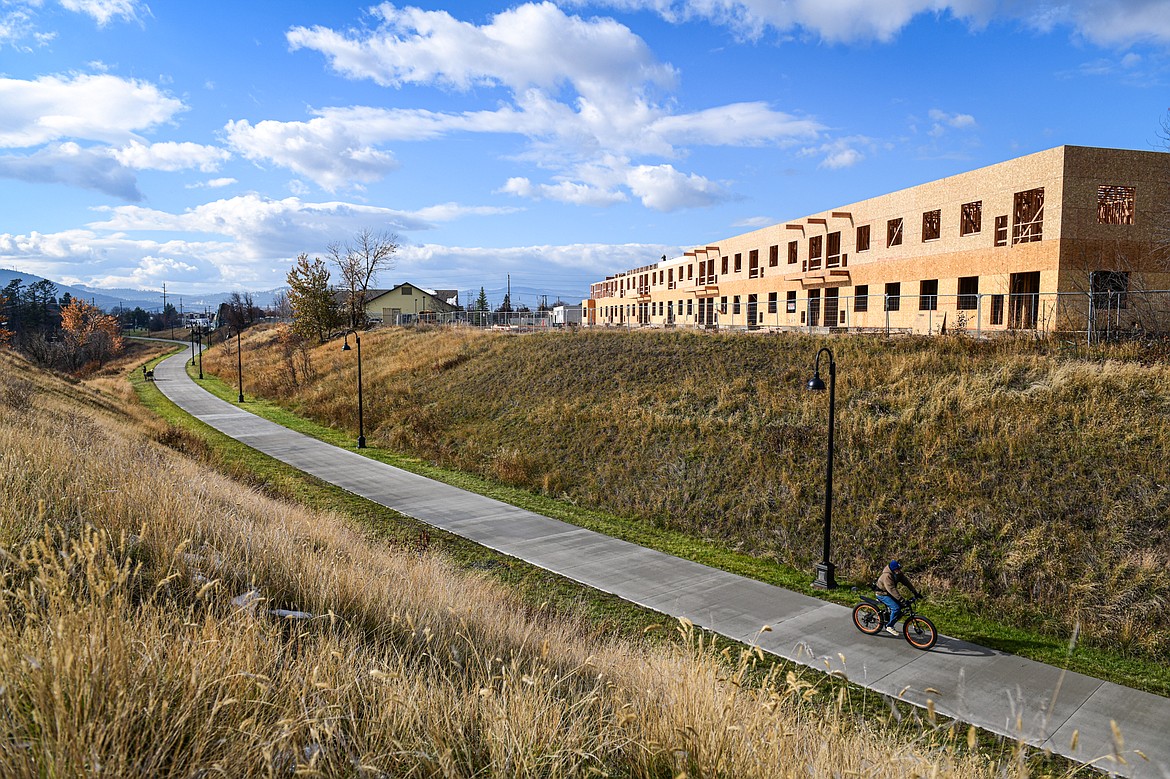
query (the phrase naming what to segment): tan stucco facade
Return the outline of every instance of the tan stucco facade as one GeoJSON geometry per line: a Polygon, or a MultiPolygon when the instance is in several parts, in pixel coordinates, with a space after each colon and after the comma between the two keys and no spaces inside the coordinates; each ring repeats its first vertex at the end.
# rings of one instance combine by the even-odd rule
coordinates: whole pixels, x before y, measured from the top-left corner
{"type": "Polygon", "coordinates": [[[389,325],[403,324],[436,319],[437,316],[455,311],[457,307],[416,285],[404,283],[370,297],[364,305],[367,318],[389,325]]]}
{"type": "Polygon", "coordinates": [[[1170,289],[1165,248],[1170,228],[1170,153],[1063,146],[721,240],[593,284],[584,308],[587,326],[713,326],[739,328],[833,328],[935,332],[950,329],[979,330],[1084,328],[1090,316],[1100,317],[1103,306],[1120,320],[1136,316],[1133,300],[1140,291],[1170,289]]]}

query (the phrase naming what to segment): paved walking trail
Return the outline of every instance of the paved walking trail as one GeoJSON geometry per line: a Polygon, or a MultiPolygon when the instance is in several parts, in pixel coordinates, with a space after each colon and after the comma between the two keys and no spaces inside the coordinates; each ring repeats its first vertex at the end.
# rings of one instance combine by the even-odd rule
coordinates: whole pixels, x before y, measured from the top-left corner
{"type": "Polygon", "coordinates": [[[900,637],[863,635],[852,626],[850,609],[592,532],[404,471],[289,430],[210,395],[194,383],[185,372],[186,351],[160,362],[155,371],[158,389],[188,413],[245,444],[337,486],[429,524],[589,586],[674,617],[685,617],[710,630],[817,669],[842,672],[853,682],[923,707],[931,700],[937,713],[1027,742],[1123,776],[1170,778],[1170,699],[1071,672],[944,636],[929,653],[916,650],[900,637]],[[1113,722],[1125,740],[1117,761],[1113,722]],[[1070,748],[1074,733],[1079,733],[1076,749],[1070,748]]]}

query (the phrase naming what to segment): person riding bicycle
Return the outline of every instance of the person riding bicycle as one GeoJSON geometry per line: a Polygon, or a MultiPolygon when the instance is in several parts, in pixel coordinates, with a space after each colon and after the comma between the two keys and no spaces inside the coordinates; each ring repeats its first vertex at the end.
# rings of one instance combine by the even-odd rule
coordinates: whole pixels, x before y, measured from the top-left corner
{"type": "Polygon", "coordinates": [[[883,570],[876,583],[877,598],[890,609],[890,616],[885,631],[892,635],[899,635],[894,626],[901,615],[903,604],[902,595],[898,589],[898,585],[905,585],[916,598],[919,594],[903,571],[901,564],[896,560],[892,560],[883,570]]]}

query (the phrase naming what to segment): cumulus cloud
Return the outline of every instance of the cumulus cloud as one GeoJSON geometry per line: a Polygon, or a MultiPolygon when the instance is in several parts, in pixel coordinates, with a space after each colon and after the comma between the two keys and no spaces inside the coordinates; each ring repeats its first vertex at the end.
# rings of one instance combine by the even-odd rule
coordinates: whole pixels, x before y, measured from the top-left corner
{"type": "MultiPolygon", "coordinates": [[[[128,287],[157,289],[162,282],[189,292],[214,292],[233,287],[260,291],[283,285],[285,273],[299,251],[323,251],[325,245],[312,243],[322,237],[312,230],[302,233],[300,220],[291,218],[288,229],[297,233],[302,243],[291,252],[265,245],[242,246],[233,240],[194,240],[188,236],[167,240],[133,238],[134,230],[168,230],[209,218],[215,210],[248,210],[255,205],[224,203],[208,205],[206,214],[171,215],[133,207],[110,209],[112,219],[83,229],[50,234],[0,235],[0,264],[19,267],[49,278],[71,279],[98,288],[128,287]]],[[[539,245],[493,248],[406,243],[400,247],[396,277],[385,282],[409,281],[431,287],[478,291],[479,287],[503,286],[510,273],[516,302],[524,299],[520,284],[555,294],[587,294],[588,284],[614,267],[635,267],[664,254],[675,255],[681,250],[678,246],[654,244],[591,244],[539,245]],[[559,289],[549,289],[550,280],[555,278],[559,289]]],[[[292,203],[276,208],[260,217],[260,221],[279,220],[298,207],[292,203]]],[[[340,222],[333,225],[332,240],[351,226],[340,222]]],[[[306,209],[329,204],[299,204],[306,209]]],[[[340,214],[343,204],[332,204],[340,214]]]]}
{"type": "Polygon", "coordinates": [[[203,172],[213,172],[231,157],[230,153],[220,148],[188,142],[166,142],[147,144],[135,140],[125,147],[112,150],[111,155],[127,168],[172,171],[195,168],[203,172]]]}
{"type": "Polygon", "coordinates": [[[464,90],[477,86],[504,86],[518,93],[532,86],[551,91],[568,82],[588,102],[624,102],[626,93],[646,83],[668,86],[676,79],[674,69],[656,61],[646,44],[628,28],[611,19],[585,19],[567,15],[551,3],[527,4],[496,14],[488,24],[480,26],[457,20],[446,12],[397,7],[386,2],[370,10],[382,23],[378,30],[370,34],[353,31],[346,35],[324,27],[293,27],[286,36],[292,49],[309,48],[325,53],[336,70],[354,78],[369,78],[382,85],[438,84],[464,90]]]}
{"type": "Polygon", "coordinates": [[[643,39],[613,19],[573,17],[547,2],[525,4],[495,15],[483,26],[459,20],[447,13],[381,4],[372,10],[378,29],[339,31],[323,27],[295,27],[286,34],[291,48],[320,51],[338,73],[391,87],[429,85],[457,91],[496,90],[504,94],[492,110],[453,112],[359,107],[319,109],[309,122],[261,123],[233,122],[227,129],[231,145],[243,155],[289,167],[332,192],[352,181],[369,182],[392,170],[392,158],[383,146],[391,141],[431,139],[459,132],[510,134],[528,139],[528,150],[517,158],[554,171],[551,182],[534,182],[523,176],[513,177],[500,190],[517,196],[594,206],[628,200],[624,187],[653,208],[680,208],[722,197],[720,189],[702,177],[640,159],[598,179],[594,168],[612,168],[609,158],[682,158],[690,145],[735,146],[782,145],[817,137],[824,128],[813,119],[775,110],[761,102],[737,103],[680,115],[665,96],[678,79],[674,67],[657,60],[643,39]],[[362,150],[364,165],[352,160],[350,150],[362,150]]]}
{"type": "Polygon", "coordinates": [[[0,155],[0,177],[11,178],[33,183],[59,183],[99,191],[132,202],[140,201],[142,197],[133,174],[102,150],[86,149],[73,142],[51,144],[30,155],[0,155]]]}
{"type": "Polygon", "coordinates": [[[65,139],[97,141],[118,144],[133,141],[138,133],[170,120],[186,107],[181,101],[164,93],[153,84],[135,79],[125,79],[107,74],[81,74],[68,77],[51,75],[31,80],[0,78],[0,105],[4,106],[4,121],[0,125],[0,148],[30,147],[65,139]]]}
{"type": "Polygon", "coordinates": [[[399,166],[393,156],[359,140],[346,124],[320,118],[305,122],[260,121],[255,126],[244,120],[229,122],[225,128],[230,146],[245,158],[255,161],[271,161],[314,181],[325,190],[332,192],[342,187],[358,185],[378,180],[399,166]]]}
{"type": "Polygon", "coordinates": [[[660,211],[668,211],[705,206],[727,199],[728,195],[721,186],[699,175],[680,172],[670,165],[640,165],[631,169],[628,178],[628,186],[646,207],[660,211]]]}

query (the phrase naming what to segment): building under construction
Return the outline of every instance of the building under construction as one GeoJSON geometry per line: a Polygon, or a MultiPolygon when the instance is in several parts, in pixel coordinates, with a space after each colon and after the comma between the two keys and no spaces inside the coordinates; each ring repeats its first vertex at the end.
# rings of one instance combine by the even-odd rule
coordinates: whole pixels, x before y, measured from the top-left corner
{"type": "Polygon", "coordinates": [[[584,326],[652,326],[916,332],[1082,331],[1164,329],[1170,324],[1170,194],[1170,153],[1063,146],[724,239],[593,283],[582,314],[584,326]]]}

